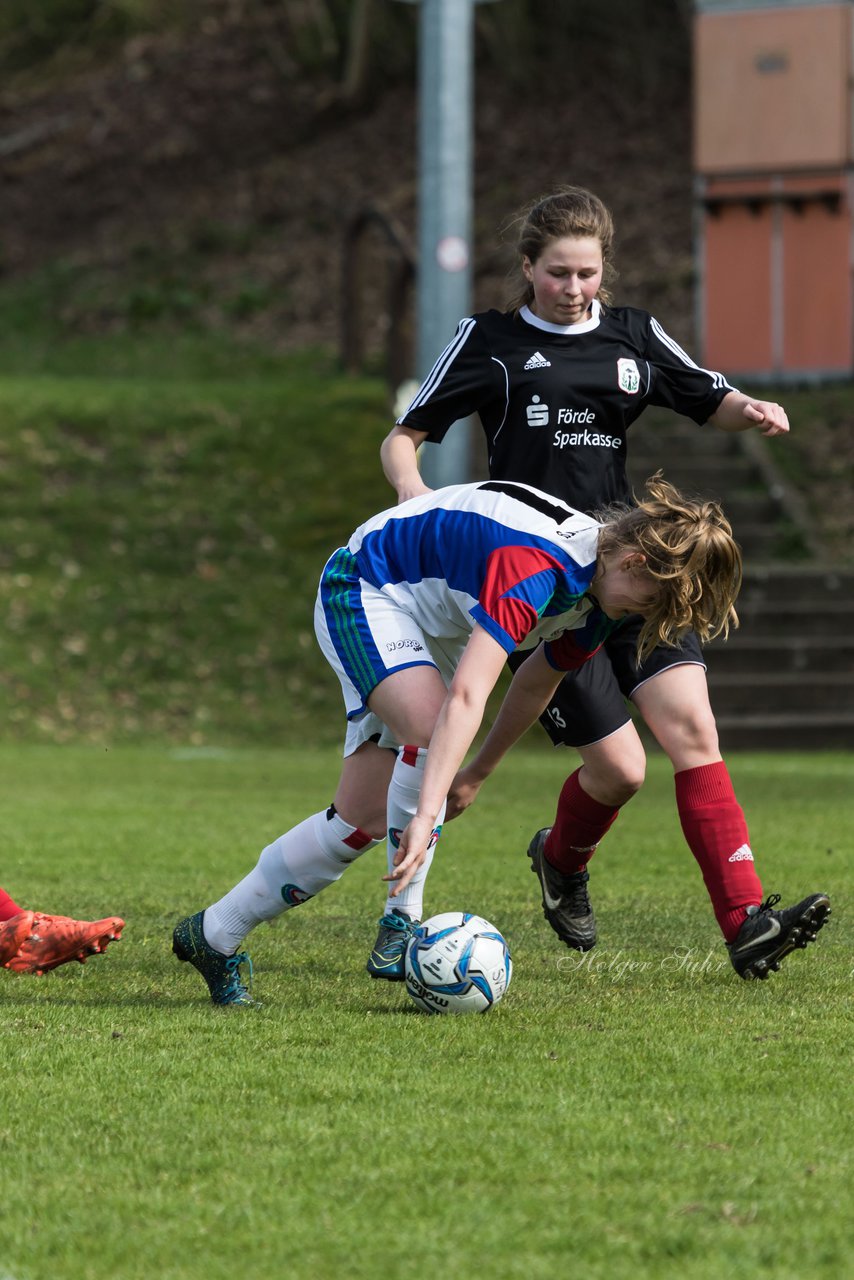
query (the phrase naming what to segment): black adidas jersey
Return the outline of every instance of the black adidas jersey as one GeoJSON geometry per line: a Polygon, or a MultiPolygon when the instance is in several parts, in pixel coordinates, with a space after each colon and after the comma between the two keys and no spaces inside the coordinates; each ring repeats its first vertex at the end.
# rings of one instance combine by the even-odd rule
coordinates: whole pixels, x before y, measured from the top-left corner
{"type": "Polygon", "coordinates": [[[465,318],[397,424],[428,433],[430,442],[439,443],[455,421],[478,413],[486,434],[491,478],[518,480],[549,492],[576,508],[588,512],[610,501],[629,501],[631,495],[626,473],[627,430],[648,404],[666,407],[703,424],[732,388],[721,375],[699,368],[648,312],[628,307],[604,307],[594,300],[591,320],[567,328],[542,322],[524,306],[519,314],[492,310],[465,318]]]}

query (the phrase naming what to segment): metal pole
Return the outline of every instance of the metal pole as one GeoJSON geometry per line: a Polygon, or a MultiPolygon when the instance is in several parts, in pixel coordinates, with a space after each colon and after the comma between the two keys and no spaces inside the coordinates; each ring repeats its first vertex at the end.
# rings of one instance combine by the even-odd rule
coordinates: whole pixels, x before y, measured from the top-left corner
{"type": "MultiPolygon", "coordinates": [[[[473,0],[421,0],[419,54],[419,251],[417,351],[417,375],[423,380],[452,336],[459,320],[471,311],[473,51],[473,0]]],[[[468,480],[470,463],[470,419],[454,424],[440,447],[424,445],[421,462],[423,478],[432,488],[468,480]]]]}

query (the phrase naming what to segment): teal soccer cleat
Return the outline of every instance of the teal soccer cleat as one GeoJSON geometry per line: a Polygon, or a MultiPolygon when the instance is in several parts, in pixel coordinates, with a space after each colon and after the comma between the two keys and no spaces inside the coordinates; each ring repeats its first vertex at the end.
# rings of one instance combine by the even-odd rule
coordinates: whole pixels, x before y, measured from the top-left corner
{"type": "Polygon", "coordinates": [[[218,1005],[250,1005],[256,1003],[240,976],[240,965],[248,963],[250,983],[252,976],[252,963],[247,953],[243,952],[230,956],[226,956],[212,948],[203,937],[203,911],[181,920],[174,929],[172,950],[180,961],[191,963],[199,972],[207,984],[212,1002],[218,1005]]]}
{"type": "Polygon", "coordinates": [[[379,932],[365,969],[371,977],[385,979],[391,981],[403,981],[405,977],[405,955],[407,947],[419,922],[412,919],[407,913],[395,908],[388,914],[383,916],[379,922],[379,932]]]}

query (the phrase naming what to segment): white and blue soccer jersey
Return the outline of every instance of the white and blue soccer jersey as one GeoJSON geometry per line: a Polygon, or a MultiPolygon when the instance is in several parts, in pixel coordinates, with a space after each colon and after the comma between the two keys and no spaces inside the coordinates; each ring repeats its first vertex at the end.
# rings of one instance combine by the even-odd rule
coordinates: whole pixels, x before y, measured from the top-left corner
{"type": "Polygon", "coordinates": [[[332,555],[321,577],[316,616],[318,637],[328,658],[352,687],[351,697],[343,679],[349,717],[361,715],[370,691],[392,671],[424,663],[436,665],[449,678],[477,622],[508,652],[546,642],[545,654],[556,669],[572,670],[592,656],[618,624],[607,617],[587,592],[596,570],[599,524],[538,490],[515,482],[490,481],[451,487],[426,494],[382,512],[359,527],[347,544],[332,555]]]}

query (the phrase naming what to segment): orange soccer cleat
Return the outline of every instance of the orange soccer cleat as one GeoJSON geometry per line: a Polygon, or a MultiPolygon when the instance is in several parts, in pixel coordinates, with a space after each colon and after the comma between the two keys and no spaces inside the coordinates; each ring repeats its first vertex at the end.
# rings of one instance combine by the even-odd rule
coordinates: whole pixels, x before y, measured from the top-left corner
{"type": "Polygon", "coordinates": [[[66,917],[27,912],[22,914],[32,917],[18,948],[9,958],[2,961],[4,967],[17,972],[39,975],[74,960],[84,963],[88,956],[104,951],[110,942],[120,940],[124,922],[120,917],[110,917],[94,922],[80,921],[66,917]]]}
{"type": "Polygon", "coordinates": [[[32,931],[34,913],[29,910],[24,910],[0,923],[0,965],[5,966],[18,952],[22,944],[32,931]]]}

